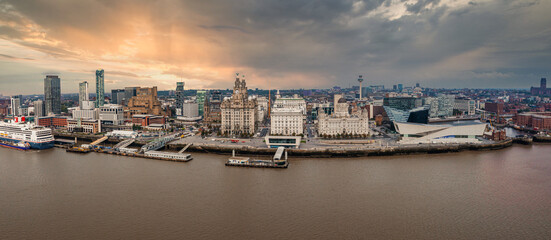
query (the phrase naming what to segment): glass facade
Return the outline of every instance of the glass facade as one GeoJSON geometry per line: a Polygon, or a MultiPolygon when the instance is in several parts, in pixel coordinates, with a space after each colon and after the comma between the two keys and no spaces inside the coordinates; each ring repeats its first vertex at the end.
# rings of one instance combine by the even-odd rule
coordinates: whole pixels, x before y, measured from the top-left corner
{"type": "Polygon", "coordinates": [[[105,95],[104,86],[104,71],[103,69],[100,69],[96,70],[96,107],[100,107],[104,105],[105,103],[105,98],[104,93],[105,95]]]}
{"type": "Polygon", "coordinates": [[[61,99],[60,82],[60,78],[55,75],[48,75],[44,80],[44,96],[45,116],[51,113],[56,114],[61,114],[61,99]]]}
{"type": "Polygon", "coordinates": [[[206,94],[206,91],[202,90],[198,90],[196,94],[196,101],[198,104],[199,112],[199,116],[203,116],[204,112],[204,106],[206,94]]]}

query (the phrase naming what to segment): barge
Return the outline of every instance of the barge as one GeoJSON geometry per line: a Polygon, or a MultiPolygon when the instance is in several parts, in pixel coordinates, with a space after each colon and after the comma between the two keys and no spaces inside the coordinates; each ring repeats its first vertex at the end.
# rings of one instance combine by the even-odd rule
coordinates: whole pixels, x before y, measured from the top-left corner
{"type": "Polygon", "coordinates": [[[91,152],[90,148],[82,147],[71,147],[73,148],[68,148],[67,147],[66,152],[83,153],[87,153],[91,152]]]}
{"type": "Polygon", "coordinates": [[[174,153],[170,152],[152,151],[148,151],[143,154],[143,155],[148,158],[152,158],[156,159],[173,161],[186,162],[190,161],[193,159],[190,154],[174,153]]]}
{"type": "Polygon", "coordinates": [[[239,157],[235,156],[235,150],[233,150],[232,155],[225,164],[227,166],[248,167],[271,168],[287,168],[289,164],[287,160],[287,153],[284,149],[284,147],[279,147],[274,156],[272,160],[252,159],[248,157],[239,157]],[[283,152],[285,152],[285,157],[286,158],[282,159],[283,152]]]}

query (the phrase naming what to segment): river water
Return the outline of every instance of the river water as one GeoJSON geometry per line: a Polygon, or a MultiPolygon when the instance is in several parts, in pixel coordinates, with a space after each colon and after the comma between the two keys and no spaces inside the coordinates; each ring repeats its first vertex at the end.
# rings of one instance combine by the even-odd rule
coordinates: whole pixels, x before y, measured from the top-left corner
{"type": "Polygon", "coordinates": [[[24,152],[0,148],[0,239],[313,239],[551,239],[551,145],[514,146],[503,150],[443,154],[341,159],[298,159],[291,157],[289,169],[264,169],[224,167],[227,156],[193,153],[194,160],[187,163],[178,163],[93,153],[83,155],[67,153],[60,149],[24,152]]]}

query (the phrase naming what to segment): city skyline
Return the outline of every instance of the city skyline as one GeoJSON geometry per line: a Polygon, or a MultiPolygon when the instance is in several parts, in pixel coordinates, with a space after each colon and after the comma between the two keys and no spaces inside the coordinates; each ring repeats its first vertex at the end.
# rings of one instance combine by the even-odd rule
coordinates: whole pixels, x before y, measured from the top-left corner
{"type": "Polygon", "coordinates": [[[418,82],[423,86],[438,88],[527,88],[537,85],[540,78],[549,76],[548,64],[551,60],[551,19],[546,10],[551,8],[551,2],[514,0],[508,1],[483,0],[477,1],[430,0],[416,1],[331,1],[314,3],[295,1],[287,3],[277,1],[232,3],[222,1],[215,4],[168,0],[161,3],[117,1],[109,4],[99,1],[2,1],[0,7],[3,13],[0,17],[0,59],[1,65],[0,92],[4,95],[41,93],[40,81],[47,75],[59,75],[63,93],[78,93],[78,83],[83,81],[94,82],[94,70],[101,68],[105,69],[105,91],[132,86],[157,86],[161,89],[173,89],[176,83],[183,81],[192,89],[231,89],[233,72],[244,72],[251,87],[264,89],[319,88],[356,85],[357,75],[364,75],[365,85],[395,85],[401,83],[408,87],[418,82]]]}

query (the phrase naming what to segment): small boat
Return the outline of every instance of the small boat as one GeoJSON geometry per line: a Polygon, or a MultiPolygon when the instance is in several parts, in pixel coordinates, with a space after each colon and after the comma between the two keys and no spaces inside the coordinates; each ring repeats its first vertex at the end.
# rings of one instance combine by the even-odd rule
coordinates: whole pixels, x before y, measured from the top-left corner
{"type": "Polygon", "coordinates": [[[25,142],[14,142],[4,141],[0,141],[0,146],[13,149],[22,150],[26,150],[30,149],[30,144],[25,142]]]}

